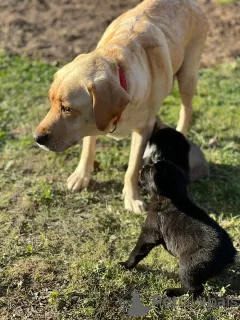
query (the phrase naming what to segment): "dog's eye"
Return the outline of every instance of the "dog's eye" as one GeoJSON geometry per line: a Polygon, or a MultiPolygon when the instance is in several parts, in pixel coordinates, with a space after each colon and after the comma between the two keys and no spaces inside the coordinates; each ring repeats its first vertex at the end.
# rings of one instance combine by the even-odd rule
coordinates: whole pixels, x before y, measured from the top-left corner
{"type": "Polygon", "coordinates": [[[71,109],[68,107],[64,107],[66,106],[61,105],[61,112],[66,113],[64,114],[68,114],[71,113],[71,109]]]}

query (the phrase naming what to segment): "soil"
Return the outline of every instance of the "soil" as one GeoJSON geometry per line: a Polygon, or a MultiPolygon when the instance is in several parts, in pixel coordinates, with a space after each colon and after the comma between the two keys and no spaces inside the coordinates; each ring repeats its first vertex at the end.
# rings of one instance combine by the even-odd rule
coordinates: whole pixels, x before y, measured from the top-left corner
{"type": "MultiPolygon", "coordinates": [[[[32,57],[40,58],[52,63],[66,62],[70,61],[80,53],[91,51],[95,47],[103,32],[112,20],[128,9],[142,1],[136,0],[51,0],[0,0],[0,47],[8,52],[21,55],[26,54],[32,57]]],[[[207,67],[224,62],[233,61],[240,53],[240,2],[237,0],[230,5],[221,5],[217,4],[212,0],[199,0],[203,7],[208,17],[210,24],[210,31],[202,58],[202,66],[207,67]]]]}

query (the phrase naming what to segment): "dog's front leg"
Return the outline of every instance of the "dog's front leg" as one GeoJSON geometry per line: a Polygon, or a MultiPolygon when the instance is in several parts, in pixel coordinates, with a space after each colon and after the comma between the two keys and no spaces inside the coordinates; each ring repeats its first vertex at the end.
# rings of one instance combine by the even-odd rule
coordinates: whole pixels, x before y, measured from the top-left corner
{"type": "Polygon", "coordinates": [[[67,186],[69,190],[73,190],[74,191],[83,189],[88,187],[91,178],[91,174],[94,168],[95,151],[96,145],[96,137],[94,136],[88,136],[83,139],[83,144],[81,158],[79,163],[77,167],[70,177],[68,178],[67,182],[67,186]]]}
{"type": "Polygon", "coordinates": [[[141,169],[142,161],[143,154],[146,147],[147,142],[152,130],[152,126],[149,126],[143,130],[133,131],[132,135],[130,155],[128,168],[125,177],[125,181],[124,185],[123,194],[124,199],[125,209],[132,211],[136,213],[143,212],[145,209],[144,203],[141,198],[139,189],[138,184],[138,180],[139,170],[141,169]]]}

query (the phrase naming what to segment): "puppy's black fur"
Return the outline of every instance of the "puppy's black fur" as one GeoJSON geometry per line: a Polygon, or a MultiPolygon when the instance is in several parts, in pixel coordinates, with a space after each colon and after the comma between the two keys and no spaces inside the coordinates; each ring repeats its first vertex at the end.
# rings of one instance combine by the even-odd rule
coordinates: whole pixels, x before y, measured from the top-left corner
{"type": "Polygon", "coordinates": [[[154,164],[144,166],[141,172],[139,180],[141,185],[152,195],[151,202],[151,207],[149,211],[142,231],[135,247],[131,253],[127,261],[119,263],[130,269],[134,267],[155,247],[162,244],[167,251],[179,259],[179,272],[181,283],[181,288],[174,288],[166,290],[167,296],[178,296],[187,293],[191,293],[195,297],[203,292],[203,285],[209,278],[218,274],[229,263],[233,263],[236,251],[230,238],[227,232],[223,229],[201,209],[194,204],[189,198],[187,194],[187,178],[183,171],[178,167],[167,161],[160,161],[154,164]]]}
{"type": "Polygon", "coordinates": [[[144,165],[149,164],[155,163],[161,160],[165,160],[169,161],[183,169],[189,177],[189,159],[190,145],[186,139],[183,134],[169,127],[161,129],[157,129],[155,124],[155,127],[146,148],[145,155],[143,159],[144,165]]]}
{"type": "Polygon", "coordinates": [[[154,163],[160,160],[165,160],[169,161],[182,168],[186,173],[190,182],[194,182],[206,177],[210,176],[209,168],[208,164],[202,151],[199,146],[194,143],[186,138],[179,132],[173,129],[162,123],[157,116],[156,119],[153,131],[145,150],[143,157],[143,165],[154,163]]]}

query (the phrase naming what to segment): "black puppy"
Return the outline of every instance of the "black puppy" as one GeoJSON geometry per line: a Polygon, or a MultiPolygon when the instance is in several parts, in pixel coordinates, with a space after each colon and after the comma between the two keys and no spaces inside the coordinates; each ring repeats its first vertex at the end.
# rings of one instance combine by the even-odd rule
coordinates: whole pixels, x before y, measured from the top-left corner
{"type": "Polygon", "coordinates": [[[165,160],[169,161],[183,169],[188,177],[189,173],[189,159],[190,145],[184,135],[177,131],[171,128],[162,128],[164,129],[156,130],[151,136],[145,153],[144,164],[151,164],[161,160],[165,160]]]}
{"type": "Polygon", "coordinates": [[[204,177],[209,176],[209,168],[206,160],[203,153],[199,147],[195,144],[189,140],[184,137],[184,135],[174,129],[169,127],[165,124],[161,123],[159,119],[157,119],[151,136],[145,150],[143,157],[143,165],[154,163],[160,160],[167,160],[180,167],[184,170],[188,177],[190,182],[196,181],[204,177]]]}
{"type": "Polygon", "coordinates": [[[211,277],[216,275],[229,263],[233,263],[236,251],[230,238],[227,232],[223,229],[201,209],[194,204],[189,198],[187,194],[187,180],[186,176],[180,168],[167,161],[160,161],[154,164],[144,166],[140,174],[140,184],[152,195],[151,202],[151,207],[149,211],[142,231],[135,247],[131,253],[127,261],[119,263],[129,269],[135,267],[154,247],[162,244],[167,251],[179,259],[179,271],[182,288],[177,288],[167,289],[165,293],[169,296],[179,296],[186,293],[192,294],[195,297],[203,292],[203,284],[211,277]]]}

